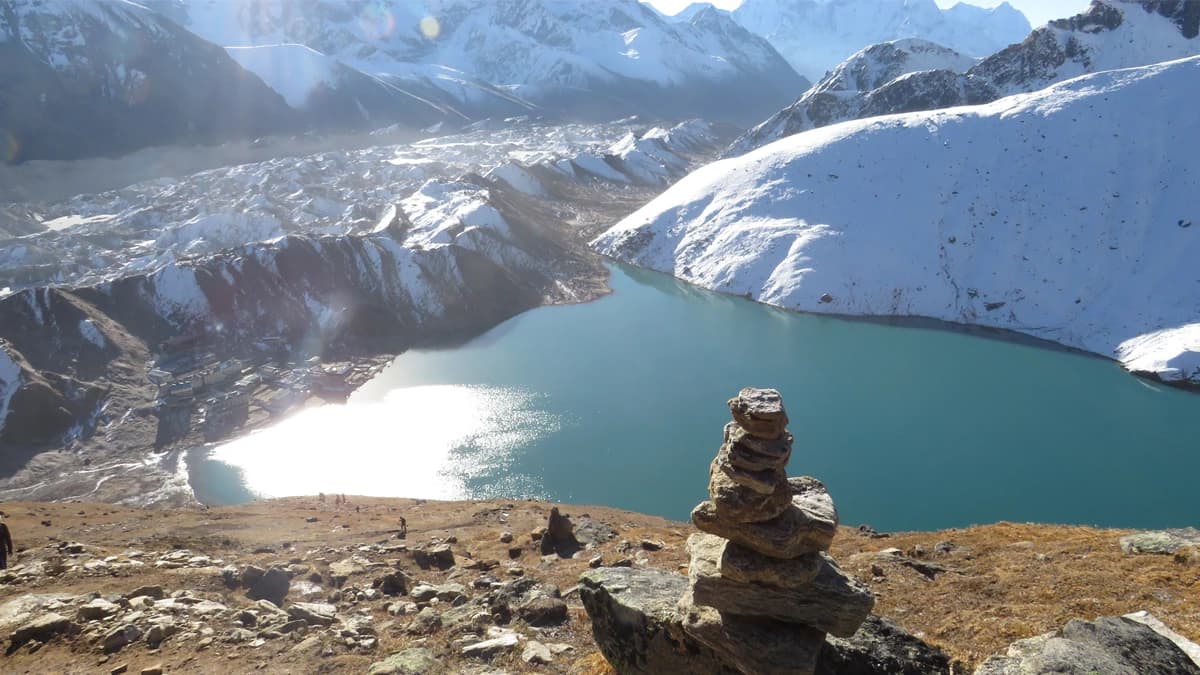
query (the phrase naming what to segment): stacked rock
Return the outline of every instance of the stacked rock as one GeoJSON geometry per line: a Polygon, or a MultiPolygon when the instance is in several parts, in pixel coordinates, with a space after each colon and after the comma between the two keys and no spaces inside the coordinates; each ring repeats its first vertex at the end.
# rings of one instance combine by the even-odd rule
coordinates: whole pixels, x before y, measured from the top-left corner
{"type": "Polygon", "coordinates": [[[788,479],[785,468],[791,456],[793,438],[787,430],[788,418],[777,390],[746,388],[728,403],[734,419],[725,426],[724,442],[710,468],[709,498],[692,511],[692,520],[701,532],[689,537],[689,590],[680,601],[684,631],[716,652],[732,670],[748,674],[809,674],[814,670],[827,633],[842,637],[852,636],[869,614],[875,600],[867,588],[843,574],[827,552],[839,524],[833,501],[820,481],[809,477],[788,479]]]}

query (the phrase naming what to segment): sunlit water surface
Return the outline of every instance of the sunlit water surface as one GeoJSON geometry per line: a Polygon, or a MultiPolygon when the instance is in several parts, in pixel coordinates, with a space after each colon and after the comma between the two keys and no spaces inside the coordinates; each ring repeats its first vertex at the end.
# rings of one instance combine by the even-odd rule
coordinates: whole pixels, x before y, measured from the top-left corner
{"type": "Polygon", "coordinates": [[[584,504],[606,504],[681,519],[704,496],[708,464],[720,444],[726,398],[745,385],[778,387],[785,396],[797,444],[788,473],[814,475],[827,482],[846,524],[868,522],[885,529],[927,529],[1006,520],[1150,527],[1194,524],[1200,517],[1194,483],[1200,464],[1200,397],[1138,380],[1105,359],[948,330],[890,325],[784,312],[739,299],[705,292],[653,272],[615,267],[612,295],[590,304],[542,308],[523,314],[458,349],[406,352],[344,405],[306,410],[269,429],[191,457],[191,481],[201,500],[227,504],[257,496],[333,493],[436,498],[537,497],[584,504]]]}

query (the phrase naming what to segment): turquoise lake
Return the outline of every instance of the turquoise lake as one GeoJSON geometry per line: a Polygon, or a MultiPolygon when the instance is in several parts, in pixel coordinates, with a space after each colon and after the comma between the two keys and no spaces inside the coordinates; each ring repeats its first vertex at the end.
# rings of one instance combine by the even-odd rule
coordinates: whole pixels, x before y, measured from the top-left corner
{"type": "Polygon", "coordinates": [[[1195,484],[1200,471],[1200,397],[1134,378],[1110,360],[938,327],[914,327],[791,313],[701,290],[656,273],[613,266],[611,295],[593,303],[530,310],[459,348],[405,353],[343,405],[305,410],[274,426],[190,458],[191,481],[201,499],[218,504],[263,496],[328,493],[440,498],[534,497],[579,504],[604,504],[683,520],[705,494],[708,465],[719,447],[728,412],[724,402],[744,385],[775,387],[783,393],[796,443],[788,474],[816,476],[827,484],[846,525],[868,523],[882,530],[934,529],[1005,520],[1139,527],[1195,526],[1200,516],[1195,484]]]}

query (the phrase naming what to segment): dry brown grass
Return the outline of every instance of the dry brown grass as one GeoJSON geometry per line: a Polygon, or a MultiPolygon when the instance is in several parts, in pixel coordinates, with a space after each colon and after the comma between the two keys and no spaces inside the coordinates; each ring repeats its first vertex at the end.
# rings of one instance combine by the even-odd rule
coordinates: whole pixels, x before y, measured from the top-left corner
{"type": "Polygon", "coordinates": [[[930,533],[907,533],[873,541],[847,532],[835,542],[834,553],[848,571],[871,585],[877,597],[876,612],[892,618],[971,667],[1015,640],[1054,630],[1073,618],[1085,619],[1148,610],[1190,639],[1200,638],[1200,567],[1177,563],[1171,556],[1125,556],[1120,550],[1117,539],[1130,531],[1061,526],[1002,523],[993,525],[930,533]],[[893,546],[910,552],[918,545],[930,552],[924,559],[953,569],[931,581],[910,568],[883,564],[884,577],[875,580],[870,569],[875,556],[861,554],[893,546]],[[953,541],[959,548],[946,555],[932,554],[935,543],[953,541]]]}
{"type": "MultiPolygon", "coordinates": [[[[1075,527],[1001,523],[993,525],[937,532],[894,534],[886,539],[868,539],[844,528],[832,550],[847,572],[868,583],[877,595],[876,611],[940,647],[969,667],[1015,640],[1058,628],[1068,620],[1148,610],[1188,638],[1200,640],[1200,567],[1165,556],[1124,556],[1117,541],[1126,531],[1075,527]],[[891,546],[910,552],[918,545],[930,552],[924,559],[951,570],[930,580],[907,566],[876,562],[875,552],[891,546]],[[935,543],[953,541],[958,548],[946,555],[932,554],[935,543]],[[882,578],[873,578],[873,564],[882,566],[882,578]]],[[[265,564],[326,546],[340,547],[385,540],[401,514],[409,521],[409,543],[456,535],[455,555],[508,562],[507,547],[499,541],[499,532],[508,530],[527,548],[517,562],[537,577],[570,589],[587,566],[587,557],[544,563],[529,541],[528,532],[544,523],[550,503],[502,501],[457,503],[351,497],[349,507],[339,510],[310,498],[285,499],[226,508],[153,511],[99,504],[11,503],[1,505],[18,546],[30,549],[18,561],[57,541],[78,541],[99,546],[100,553],[117,554],[129,547],[161,552],[177,545],[233,562],[265,564]],[[258,546],[275,546],[277,554],[251,554],[258,546]],[[283,553],[282,543],[291,543],[297,552],[283,553]]],[[[222,645],[198,653],[192,645],[166,643],[157,653],[135,645],[103,664],[105,668],[128,661],[131,670],[160,662],[179,672],[357,673],[389,653],[419,643],[400,629],[408,619],[388,617],[378,609],[378,622],[395,621],[380,633],[380,647],[374,655],[350,654],[324,658],[291,654],[289,642],[253,648],[222,645]]],[[[691,525],[604,507],[563,506],[567,515],[587,514],[618,529],[619,537],[597,551],[610,561],[628,554],[616,551],[620,541],[662,540],[667,548],[648,554],[650,566],[676,570],[687,561],[684,546],[691,525]]],[[[133,577],[63,578],[38,586],[0,587],[0,603],[25,592],[118,593],[146,583],[194,589],[236,606],[246,600],[225,588],[211,575],[148,569],[133,577]]],[[[570,621],[542,638],[575,646],[549,667],[531,668],[512,655],[493,664],[513,672],[570,673],[613,675],[591,638],[590,625],[576,597],[571,598],[570,621]]],[[[0,657],[2,672],[102,672],[99,656],[84,645],[55,642],[36,653],[0,657]]],[[[426,639],[425,645],[447,659],[453,671],[456,657],[448,636],[439,634],[426,639]]],[[[409,568],[418,579],[441,583],[446,574],[409,568]]]]}

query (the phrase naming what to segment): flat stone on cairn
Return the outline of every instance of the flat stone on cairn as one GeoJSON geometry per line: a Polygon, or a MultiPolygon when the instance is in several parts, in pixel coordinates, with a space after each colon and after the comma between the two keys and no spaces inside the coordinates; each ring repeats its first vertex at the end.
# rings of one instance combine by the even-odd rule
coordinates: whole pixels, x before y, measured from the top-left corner
{"type": "Polygon", "coordinates": [[[810,477],[787,478],[786,470],[793,444],[781,395],[776,390],[746,388],[728,402],[734,421],[725,427],[724,441],[710,468],[709,498],[692,511],[692,520],[701,533],[689,537],[689,587],[679,603],[685,633],[717,654],[731,669],[748,674],[810,675],[814,670],[827,632],[841,637],[853,635],[870,613],[875,600],[867,588],[845,575],[827,554],[838,524],[836,509],[822,482],[810,477]]]}

